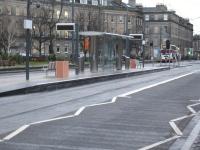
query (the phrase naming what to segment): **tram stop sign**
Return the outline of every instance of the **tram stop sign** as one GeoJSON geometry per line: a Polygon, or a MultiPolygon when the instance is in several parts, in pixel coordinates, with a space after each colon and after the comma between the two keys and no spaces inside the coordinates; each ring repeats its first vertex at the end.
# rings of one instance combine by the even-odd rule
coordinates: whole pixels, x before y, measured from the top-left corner
{"type": "Polygon", "coordinates": [[[28,29],[32,30],[32,24],[33,24],[32,20],[26,19],[24,21],[24,29],[28,29]]]}
{"type": "Polygon", "coordinates": [[[75,31],[75,23],[57,23],[56,26],[56,30],[59,31],[75,31]]]}

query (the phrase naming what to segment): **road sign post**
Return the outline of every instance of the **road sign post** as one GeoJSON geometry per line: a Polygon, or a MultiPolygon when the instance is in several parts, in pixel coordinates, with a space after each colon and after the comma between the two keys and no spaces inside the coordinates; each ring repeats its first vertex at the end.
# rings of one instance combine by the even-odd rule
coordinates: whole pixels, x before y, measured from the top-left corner
{"type": "Polygon", "coordinates": [[[24,20],[24,29],[26,29],[26,79],[28,82],[29,78],[29,56],[31,49],[31,36],[32,24],[32,20],[29,19],[31,18],[30,9],[31,1],[29,0],[27,0],[27,18],[28,19],[24,20]]]}

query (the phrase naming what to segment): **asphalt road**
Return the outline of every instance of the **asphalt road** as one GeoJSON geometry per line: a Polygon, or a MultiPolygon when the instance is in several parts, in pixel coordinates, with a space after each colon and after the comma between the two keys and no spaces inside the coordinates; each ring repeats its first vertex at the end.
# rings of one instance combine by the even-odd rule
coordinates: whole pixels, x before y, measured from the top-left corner
{"type": "MultiPolygon", "coordinates": [[[[0,144],[0,149],[38,149],[126,149],[136,149],[153,143],[157,141],[162,140],[170,136],[170,127],[168,123],[170,119],[176,118],[188,113],[186,106],[190,104],[190,99],[199,99],[200,95],[199,91],[200,85],[199,84],[200,80],[199,73],[198,73],[149,89],[142,91],[127,98],[118,98],[124,100],[116,102],[116,104],[90,108],[86,109],[79,117],[41,124],[32,126],[20,134],[9,141],[0,144]]],[[[76,110],[82,106],[111,100],[113,97],[139,88],[157,83],[195,70],[200,69],[199,64],[195,64],[192,66],[174,69],[162,72],[106,82],[51,92],[18,96],[8,97],[0,99],[0,132],[2,136],[11,131],[23,125],[38,121],[65,115],[76,110]]]]}

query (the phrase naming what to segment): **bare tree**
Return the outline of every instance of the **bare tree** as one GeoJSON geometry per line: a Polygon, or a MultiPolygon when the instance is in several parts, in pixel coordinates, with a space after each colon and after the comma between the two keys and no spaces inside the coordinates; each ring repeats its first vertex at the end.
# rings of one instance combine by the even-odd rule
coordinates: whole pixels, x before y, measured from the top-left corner
{"type": "Polygon", "coordinates": [[[53,46],[53,41],[55,38],[55,34],[53,33],[55,29],[56,25],[56,23],[60,22],[63,9],[64,2],[63,4],[63,1],[65,0],[61,0],[60,5],[59,5],[59,10],[56,11],[56,8],[58,8],[58,7],[55,6],[58,6],[58,2],[55,0],[47,0],[49,1],[47,6],[49,14],[48,24],[46,25],[48,25],[49,35],[49,43],[50,41],[49,49],[49,53],[52,54],[54,53],[53,46]]]}
{"type": "Polygon", "coordinates": [[[34,24],[33,31],[33,37],[36,42],[37,40],[37,44],[36,45],[32,45],[34,46],[39,50],[39,54],[41,57],[42,45],[42,44],[48,40],[47,33],[47,26],[48,22],[47,22],[49,14],[48,13],[48,12],[44,6],[40,6],[39,8],[35,9],[32,11],[33,21],[33,26],[34,24]]]}
{"type": "Polygon", "coordinates": [[[55,34],[54,33],[56,25],[56,23],[60,22],[63,9],[63,1],[65,0],[60,0],[62,1],[58,2],[55,0],[40,0],[40,3],[38,4],[39,8],[37,9],[35,9],[35,11],[33,15],[34,16],[34,20],[33,22],[35,26],[34,33],[32,34],[35,34],[35,39],[38,41],[39,45],[39,50],[41,55],[42,43],[49,41],[50,45],[49,46],[49,53],[52,54],[54,53],[53,48],[53,42],[55,38],[55,34]]]}
{"type": "Polygon", "coordinates": [[[4,9],[2,15],[0,17],[0,44],[2,47],[4,51],[4,53],[10,53],[10,48],[15,44],[16,40],[16,25],[17,23],[16,18],[15,18],[8,14],[10,13],[6,4],[6,1],[4,4],[4,9]]]}

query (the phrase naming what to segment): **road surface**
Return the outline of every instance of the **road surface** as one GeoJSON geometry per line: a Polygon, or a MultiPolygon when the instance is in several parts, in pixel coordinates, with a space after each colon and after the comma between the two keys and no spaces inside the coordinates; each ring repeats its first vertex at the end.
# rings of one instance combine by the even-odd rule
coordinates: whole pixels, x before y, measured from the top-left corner
{"type": "Polygon", "coordinates": [[[32,125],[24,131],[10,140],[0,144],[0,148],[7,150],[14,148],[23,149],[54,149],[138,149],[166,139],[172,136],[172,132],[168,122],[173,119],[183,116],[189,113],[187,106],[191,104],[191,100],[195,100],[200,98],[199,87],[200,89],[200,82],[199,63],[192,66],[178,68],[163,72],[122,79],[94,84],[68,89],[61,90],[57,91],[8,97],[0,99],[0,133],[2,138],[9,132],[16,129],[22,125],[71,114],[77,110],[82,106],[111,101],[113,97],[119,95],[146,87],[148,88],[137,93],[130,94],[126,97],[119,97],[116,103],[95,107],[87,108],[77,117],[32,125]],[[162,84],[158,84],[177,77],[181,78],[162,84]],[[180,76],[187,74],[187,76],[182,77],[180,76]]]}

